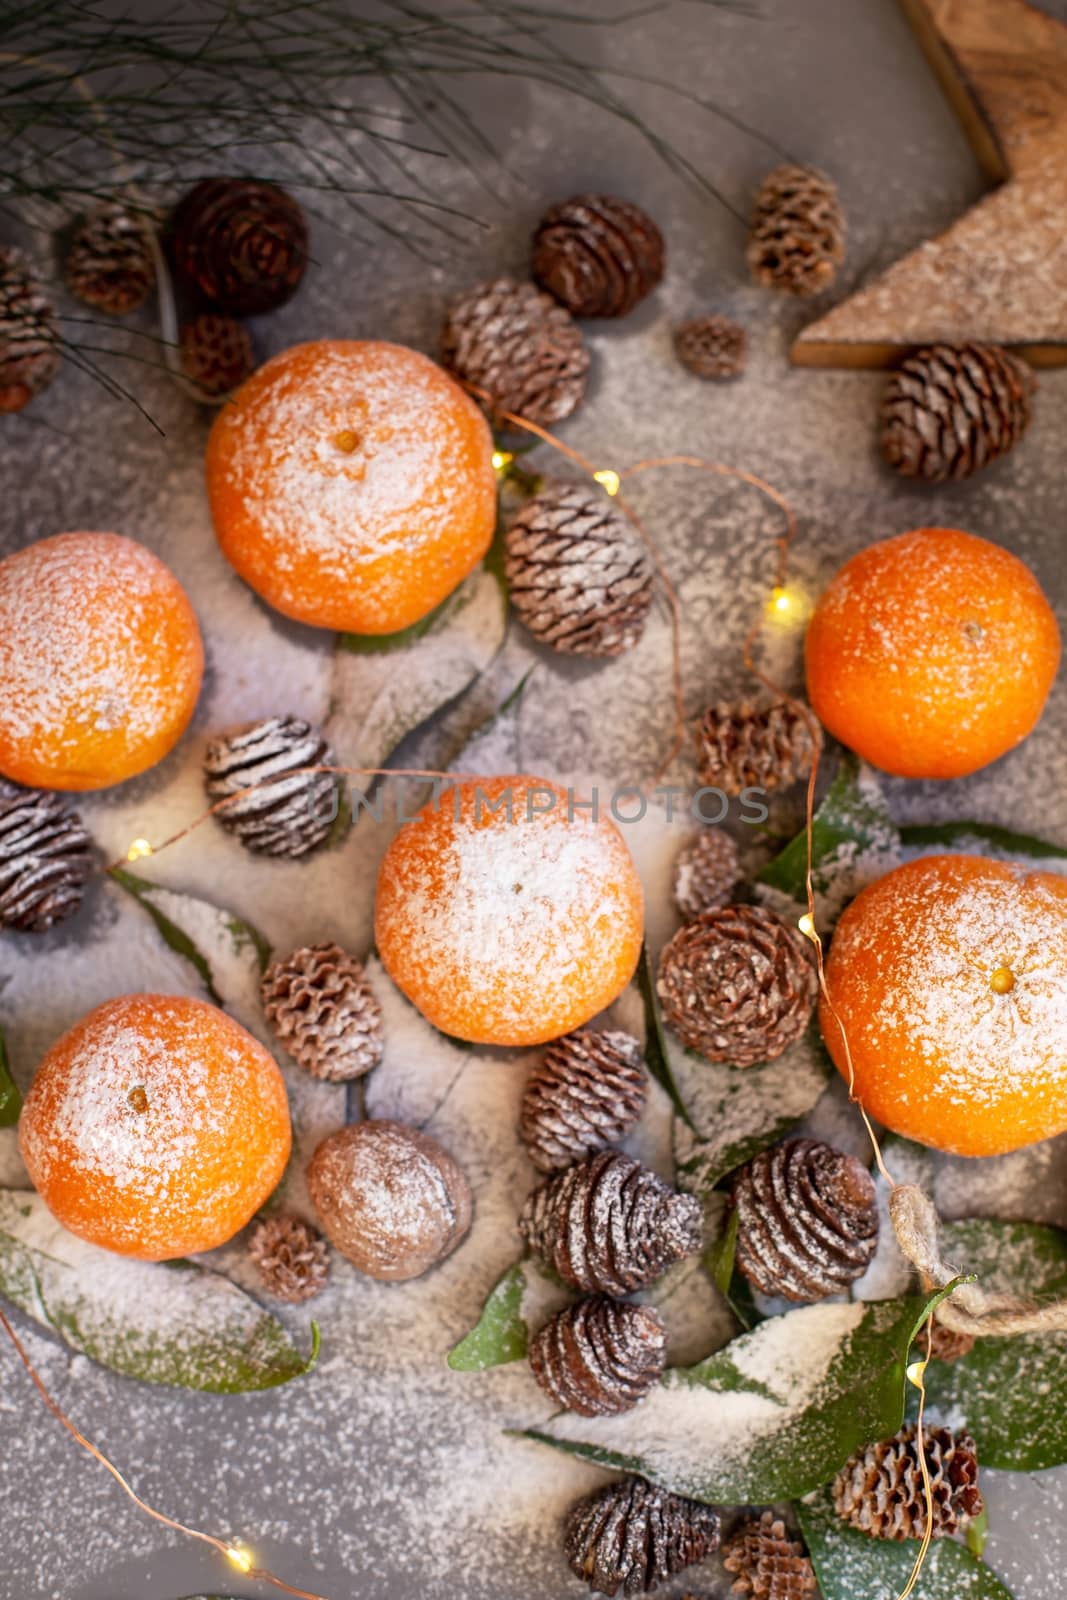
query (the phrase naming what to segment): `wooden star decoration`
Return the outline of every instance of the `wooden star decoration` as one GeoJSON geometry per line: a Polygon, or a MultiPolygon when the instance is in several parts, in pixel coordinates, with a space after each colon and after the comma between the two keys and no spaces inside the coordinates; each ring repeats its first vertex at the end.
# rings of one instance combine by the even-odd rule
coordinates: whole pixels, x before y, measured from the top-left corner
{"type": "Polygon", "coordinates": [[[796,364],[823,367],[881,367],[924,343],[976,341],[1009,346],[1038,366],[1067,365],[1067,26],[1023,0],[900,0],[966,129],[983,168],[1001,184],[940,236],[924,244],[802,332],[790,352],[796,364]]]}

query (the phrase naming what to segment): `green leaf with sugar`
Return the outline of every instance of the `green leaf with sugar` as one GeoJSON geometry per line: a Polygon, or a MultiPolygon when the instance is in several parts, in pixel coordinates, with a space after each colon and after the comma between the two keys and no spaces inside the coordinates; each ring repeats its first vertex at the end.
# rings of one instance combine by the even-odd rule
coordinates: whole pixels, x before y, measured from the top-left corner
{"type": "MultiPolygon", "coordinates": [[[[853,755],[846,753],[831,785],[814,815],[812,831],[812,860],[813,884],[817,894],[826,895],[843,875],[854,876],[859,862],[866,863],[868,878],[890,868],[899,856],[900,834],[891,819],[876,776],[853,755]]],[[[775,889],[802,905],[806,900],[807,838],[804,828],[759,874],[759,881],[775,889]]]]}
{"type": "Polygon", "coordinates": [[[688,1108],[676,1082],[671,1060],[671,1050],[661,1018],[655,987],[655,980],[647,943],[643,943],[637,973],[637,981],[644,1008],[645,1022],[644,1058],[652,1077],[665,1091],[674,1109],[676,1116],[690,1132],[696,1133],[688,1108]]]}
{"type": "MultiPolygon", "coordinates": [[[[917,1541],[878,1540],[848,1526],[836,1514],[829,1489],[824,1487],[796,1505],[798,1520],[816,1572],[823,1600],[896,1600],[909,1580],[919,1546],[917,1541]]],[[[918,1600],[1010,1600],[1012,1595],[991,1570],[966,1547],[948,1538],[931,1543],[916,1594],[918,1600]]]]}
{"type": "Polygon", "coordinates": [[[640,1406],[622,1416],[586,1419],[563,1413],[527,1436],[603,1466],[637,1473],[677,1493],[716,1504],[768,1503],[800,1496],[826,1482],[859,1447],[897,1432],[904,1417],[907,1362],[915,1334],[943,1294],[882,1302],[822,1304],[771,1317],[695,1367],[671,1370],[640,1406]]]}
{"type": "Polygon", "coordinates": [[[528,1346],[528,1328],[522,1309],[529,1263],[521,1261],[512,1265],[496,1283],[485,1301],[479,1321],[464,1338],[453,1347],[448,1356],[448,1367],[460,1371],[480,1371],[521,1359],[526,1355],[528,1346]]]}
{"type": "Polygon", "coordinates": [[[229,1280],[192,1262],[153,1264],[118,1256],[90,1245],[64,1230],[34,1193],[0,1190],[0,1293],[75,1350],[122,1375],[154,1383],[216,1393],[235,1393],[275,1387],[307,1372],[317,1356],[317,1333],[310,1358],[303,1357],[280,1322],[229,1280]]]}
{"type": "Polygon", "coordinates": [[[951,821],[946,823],[905,825],[898,830],[902,844],[908,851],[941,849],[1001,857],[1008,860],[1067,860],[1067,849],[1039,838],[995,825],[972,821],[951,821]]]}
{"type": "Polygon", "coordinates": [[[22,1102],[21,1095],[10,1070],[6,1046],[2,1032],[0,1032],[0,1128],[16,1126],[19,1118],[22,1102]]]}

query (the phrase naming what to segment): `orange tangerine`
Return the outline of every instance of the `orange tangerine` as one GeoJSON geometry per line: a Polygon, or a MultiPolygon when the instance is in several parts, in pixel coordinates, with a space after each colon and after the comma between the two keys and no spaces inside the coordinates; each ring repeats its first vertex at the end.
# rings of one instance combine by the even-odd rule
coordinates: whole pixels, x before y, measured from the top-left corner
{"type": "Polygon", "coordinates": [[[284,1081],[274,1059],[252,1036],[218,1008],[188,997],[134,994],[107,1001],[83,1018],[49,1050],[38,1068],[21,1114],[18,1143],[32,1181],[53,1214],[70,1232],[118,1254],[160,1261],[214,1248],[226,1242],[247,1223],[280,1181],[291,1149],[290,1117],[284,1081]]]}
{"type": "Polygon", "coordinates": [[[619,830],[610,821],[570,807],[566,790],[528,775],[464,781],[425,807],[398,832],[385,855],[378,880],[375,919],[376,945],[389,975],[429,1021],[444,1032],[469,1041],[514,1046],[552,1040],[587,1021],[615,999],[632,978],[640,953],[643,925],[643,895],[637,872],[619,830]]]}
{"type": "Polygon", "coordinates": [[[419,352],[380,341],[318,341],[292,347],[258,369],[217,416],[208,444],[206,468],[210,504],[221,549],[237,571],[268,603],[291,618],[320,627],[371,635],[396,632],[426,617],[471,572],[489,548],[497,517],[491,434],[482,412],[445,371],[419,352]]]}

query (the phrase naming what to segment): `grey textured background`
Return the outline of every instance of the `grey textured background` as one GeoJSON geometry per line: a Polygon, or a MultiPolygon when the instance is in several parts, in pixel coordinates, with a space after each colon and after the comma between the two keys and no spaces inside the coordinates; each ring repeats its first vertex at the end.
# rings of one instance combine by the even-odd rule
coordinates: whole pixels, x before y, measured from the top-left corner
{"type": "MultiPolygon", "coordinates": [[[[596,383],[566,437],[602,460],[688,449],[762,473],[790,496],[801,514],[800,576],[813,586],[869,539],[929,521],[956,523],[999,539],[1031,562],[1067,620],[1061,447],[1067,420],[1067,373],[1044,376],[1034,427],[1019,455],[972,484],[931,494],[892,480],[874,449],[878,375],[792,371],[785,358],[790,332],[810,312],[753,290],[744,277],[742,224],[669,173],[638,136],[599,112],[531,86],[473,85],[480,119],[516,174],[504,206],[493,209],[460,171],[441,172],[442,198],[483,208],[491,227],[464,253],[433,269],[392,247],[355,247],[321,224],[315,229],[316,266],[296,301],[256,329],[263,354],[315,335],[382,336],[432,349],[447,293],[481,276],[523,268],[530,226],[548,201],[589,186],[624,193],[646,205],[666,231],[671,262],[665,287],[624,325],[590,329],[596,383]],[[672,362],[670,321],[706,306],[734,312],[749,324],[753,353],[745,382],[728,390],[694,384],[672,362]]],[[[336,1597],[463,1596],[512,1600],[581,1594],[562,1566],[549,1525],[537,1536],[496,1538],[492,1515],[464,1551],[442,1543],[439,1523],[420,1528],[419,1500],[453,1434],[495,1426],[492,1407],[436,1377],[425,1408],[414,1391],[402,1300],[367,1296],[365,1318],[395,1317],[398,1362],[363,1375],[359,1318],[335,1335],[335,1358],[310,1380],[276,1393],[227,1401],[142,1390],[65,1359],[37,1333],[26,1338],[78,1419],[102,1435],[148,1496],[211,1528],[267,1532],[256,1549],[291,1578],[336,1597]]],[[[893,0],[764,0],[751,18],[684,3],[611,30],[581,32],[583,51],[719,102],[797,157],[836,176],[852,228],[842,290],[947,223],[984,189],[971,153],[893,0]]],[[[200,460],[209,419],[149,371],[138,388],[166,430],[162,440],[78,375],[67,374],[26,418],[3,420],[3,549],[67,527],[115,527],[157,547],[188,584],[203,619],[213,668],[191,741],[133,793],[149,826],[154,802],[236,698],[219,663],[232,667],[236,584],[213,546],[200,484],[200,460]]],[[[0,1356],[0,1501],[3,1507],[1,1600],[167,1600],[224,1583],[214,1558],[145,1524],[51,1425],[6,1356],[0,1356]]],[[[736,490],[661,479],[642,500],[691,606],[686,668],[694,690],[728,689],[740,638],[766,581],[768,514],[736,490]]],[[[1067,694],[1059,685],[1043,726],[1021,752],[954,789],[892,784],[894,806],[908,816],[972,815],[1067,836],[1062,783],[1067,694]]],[[[1062,1593],[1064,1472],[1021,1478],[990,1474],[991,1561],[1021,1600],[1053,1600],[1062,1593]]],[[[526,715],[530,767],[570,769],[579,746],[601,771],[633,755],[637,706],[617,716],[588,672],[541,670],[526,715]]],[[[776,152],[667,91],[640,90],[642,114],[708,173],[740,213],[776,152]]],[[[246,605],[246,677],[274,702],[325,664],[326,641],[246,605]]],[[[1067,1223],[1067,1174],[1045,1183],[1042,1214],[1067,1223]]],[[[476,1264],[462,1297],[469,1320],[491,1275],[476,1264]]],[[[662,725],[662,682],[647,689],[647,733],[662,725]]],[[[186,887],[219,892],[187,859],[179,876],[186,887]]],[[[513,666],[529,654],[520,640],[508,646],[513,666]]],[[[229,1583],[231,1594],[268,1593],[229,1583]]]]}

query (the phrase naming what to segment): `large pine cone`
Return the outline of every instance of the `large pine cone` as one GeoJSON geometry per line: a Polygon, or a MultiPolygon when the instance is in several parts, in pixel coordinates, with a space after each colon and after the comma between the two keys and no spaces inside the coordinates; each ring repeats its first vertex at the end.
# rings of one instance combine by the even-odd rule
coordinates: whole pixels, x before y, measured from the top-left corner
{"type": "Polygon", "coordinates": [[[20,411],[53,380],[59,368],[58,335],[54,311],[40,284],[20,251],[0,246],[0,414],[20,411]]]}
{"type": "Polygon", "coordinates": [[[534,235],[532,273],[538,284],[577,317],[618,317],[628,314],[662,279],[664,268],[664,243],[657,226],[638,206],[609,195],[582,194],[554,206],[543,217],[534,235]]]}
{"type": "Polygon", "coordinates": [[[0,927],[29,932],[43,932],[74,914],[81,902],[85,883],[92,870],[92,841],[79,816],[55,794],[24,789],[0,778],[0,927]]]}
{"type": "Polygon", "coordinates": [[[666,1329],[655,1309],[596,1295],[561,1310],[531,1341],[528,1357],[536,1379],[549,1398],[570,1411],[586,1416],[619,1414],[633,1408],[659,1380],[666,1362],[666,1329]]]}
{"type": "Polygon", "coordinates": [[[776,168],[766,177],[757,192],[751,220],[747,259],[754,280],[763,286],[807,297],[829,288],[845,255],[845,221],[834,183],[825,175],[808,167],[787,165],[776,168]]]}
{"type": "Polygon", "coordinates": [[[961,346],[937,345],[920,350],[889,377],[882,409],[882,451],[887,462],[901,474],[935,483],[967,477],[1014,448],[1028,428],[1036,380],[1026,363],[999,347],[970,344],[961,346]]]}
{"type": "Polygon", "coordinates": [[[814,1569],[801,1541],[791,1538],[783,1522],[768,1509],[759,1517],[747,1517],[722,1544],[722,1562],[727,1571],[735,1576],[733,1592],[760,1600],[799,1600],[817,1590],[814,1569]]]}
{"type": "Polygon", "coordinates": [[[261,991],[266,1017],[283,1048],[313,1077],[334,1082],[354,1080],[379,1064],[383,1050],[381,1008],[369,984],[362,964],[334,943],[328,941],[295,951],[284,960],[271,963],[263,977],[261,991]]]}
{"type": "Polygon", "coordinates": [[[666,1021],[685,1045],[710,1060],[745,1067],[776,1059],[805,1032],[816,998],[816,971],[804,938],[773,912],[753,905],[734,905],[707,912],[678,931],[661,954],[657,986],[666,1021]]]}
{"type": "Polygon", "coordinates": [[[511,602],[520,619],[536,639],[562,653],[591,657],[614,657],[634,647],[642,635],[652,602],[653,571],[649,556],[635,528],[600,489],[558,482],[525,503],[508,529],[506,541],[506,575],[511,602]]]}
{"type": "Polygon", "coordinates": [[[564,1532],[564,1551],[572,1570],[599,1594],[612,1597],[619,1593],[627,1597],[653,1592],[659,1585],[687,1567],[702,1562],[719,1547],[720,1517],[711,1507],[655,1487],[640,1477],[627,1477],[610,1483],[577,1503],[568,1515],[564,1532]]]}
{"type": "Polygon", "coordinates": [[[248,1250],[266,1291],[276,1298],[290,1304],[299,1304],[315,1296],[326,1286],[329,1270],[329,1252],[325,1239],[312,1226],[296,1216],[284,1215],[259,1219],[249,1236],[248,1250]]]}
{"type": "Polygon", "coordinates": [[[308,232],[302,210],[295,200],[278,185],[246,178],[210,178],[199,183],[180,200],[171,220],[170,245],[176,270],[186,284],[218,309],[236,316],[250,316],[272,311],[286,302],[298,288],[308,261],[308,232]]]}
{"type": "Polygon", "coordinates": [[[148,220],[118,204],[106,204],[81,220],[71,238],[65,261],[66,281],[72,293],[90,306],[115,316],[128,314],[143,304],[155,283],[156,269],[148,220]]]}
{"type": "Polygon", "coordinates": [[[875,1187],[868,1171],[858,1159],[815,1140],[801,1139],[784,1143],[760,1153],[741,1169],[732,1186],[732,1204],[737,1216],[736,1266],[761,1293],[809,1304],[842,1291],[865,1273],[878,1246],[879,1218],[875,1187]]]}
{"type": "Polygon", "coordinates": [[[674,899],[682,916],[686,921],[691,921],[708,911],[721,908],[729,902],[734,888],[741,876],[738,848],[731,836],[719,828],[703,827],[682,850],[675,861],[673,880],[674,899]]]}
{"type": "Polygon", "coordinates": [[[761,709],[747,702],[736,704],[720,702],[707,708],[701,720],[698,736],[700,751],[700,776],[702,784],[735,797],[750,787],[770,792],[794,783],[808,774],[816,747],[811,730],[817,727],[812,717],[811,726],[798,707],[785,700],[761,709]]]}
{"type": "Polygon", "coordinates": [[[283,716],[264,719],[217,738],[208,745],[204,765],[206,789],[212,802],[231,800],[215,813],[221,824],[234,833],[249,850],[267,855],[296,858],[311,852],[329,837],[338,813],[339,784],[335,774],[302,770],[336,763],[326,739],[301,718],[283,716]]]}
{"type": "MultiPolygon", "coordinates": [[[[871,1445],[856,1453],[838,1474],[833,1484],[834,1505],[840,1517],[858,1530],[883,1539],[903,1540],[924,1538],[926,1523],[925,1494],[918,1454],[916,1424],[908,1423],[892,1439],[871,1445]]],[[[933,1498],[933,1538],[956,1535],[961,1525],[982,1513],[983,1501],[978,1485],[978,1463],[975,1442],[965,1430],[955,1434],[947,1426],[925,1427],[923,1439],[933,1498]]]]}
{"type": "Polygon", "coordinates": [[[651,1284],[674,1263],[700,1250],[702,1239],[702,1209],[694,1197],[677,1193],[639,1162],[620,1153],[601,1152],[555,1176],[528,1196],[518,1224],[524,1242],[568,1283],[581,1290],[622,1297],[651,1284]]]}
{"type": "Polygon", "coordinates": [[[442,358],[446,366],[462,381],[484,392],[491,412],[516,414],[543,427],[567,418],[583,400],[591,360],[580,331],[568,312],[531,284],[500,278],[479,285],[452,301],[442,333],[442,358]]]}
{"type": "Polygon", "coordinates": [[[747,335],[743,327],[724,316],[710,314],[686,321],[676,328],[673,335],[674,348],[680,363],[695,376],[704,380],[727,381],[740,377],[746,367],[747,335]]]}
{"type": "Polygon", "coordinates": [[[550,1044],[527,1082],[520,1114],[520,1132],[531,1161],[545,1173],[561,1170],[590,1154],[618,1144],[638,1121],[647,1101],[649,1080],[638,1042],[625,1032],[580,1029],[550,1044]]]}

